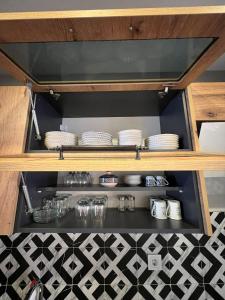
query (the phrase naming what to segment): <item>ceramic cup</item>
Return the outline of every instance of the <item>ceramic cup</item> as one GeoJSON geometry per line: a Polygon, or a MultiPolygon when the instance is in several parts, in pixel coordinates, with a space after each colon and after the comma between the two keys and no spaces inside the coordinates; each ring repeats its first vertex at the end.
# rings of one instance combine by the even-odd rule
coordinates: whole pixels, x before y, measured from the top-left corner
{"type": "Polygon", "coordinates": [[[169,185],[169,183],[164,176],[156,176],[157,187],[158,186],[165,186],[169,185]]]}
{"type": "Polygon", "coordinates": [[[152,203],[151,214],[152,216],[158,219],[167,219],[167,204],[165,200],[156,199],[152,199],[152,203]]]}
{"type": "Polygon", "coordinates": [[[157,185],[157,181],[155,177],[150,175],[148,176],[146,176],[145,179],[145,185],[148,186],[156,186],[157,185]]]}
{"type": "Polygon", "coordinates": [[[171,219],[177,220],[181,220],[182,218],[181,214],[181,210],[180,201],[176,200],[168,199],[167,202],[167,217],[171,219]]]}

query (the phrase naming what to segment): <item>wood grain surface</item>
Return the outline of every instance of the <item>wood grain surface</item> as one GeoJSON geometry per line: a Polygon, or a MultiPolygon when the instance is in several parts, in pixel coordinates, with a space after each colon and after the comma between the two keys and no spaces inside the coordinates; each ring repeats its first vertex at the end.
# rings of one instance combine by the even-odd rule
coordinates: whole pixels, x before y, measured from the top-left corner
{"type": "Polygon", "coordinates": [[[197,121],[225,121],[225,81],[220,83],[195,83],[190,86],[191,95],[192,95],[194,109],[195,113],[195,117],[197,121]]]}
{"type": "MultiPolygon", "coordinates": [[[[225,50],[225,5],[217,7],[195,7],[139,9],[70,11],[60,12],[42,12],[0,13],[0,42],[5,43],[10,42],[38,42],[83,41],[120,40],[187,38],[211,37],[216,39],[215,41],[204,54],[190,69],[181,79],[174,83],[166,82],[142,83],[130,82],[126,84],[108,83],[104,84],[67,84],[63,85],[51,84],[41,85],[34,82],[34,90],[42,92],[52,89],[59,92],[79,91],[108,91],[106,90],[118,91],[122,87],[126,90],[139,90],[140,88],[151,89],[162,89],[166,85],[171,85],[173,89],[181,89],[185,88],[217,59],[225,50]]],[[[14,73],[16,78],[20,78],[24,84],[24,76],[26,81],[33,81],[24,71],[19,72],[17,65],[9,64],[6,57],[2,55],[0,61],[3,68],[10,70],[10,74],[14,73]]]]}
{"type": "MultiPolygon", "coordinates": [[[[211,236],[212,234],[212,227],[210,217],[209,209],[208,196],[204,174],[203,170],[199,169],[197,172],[198,189],[199,191],[200,201],[202,212],[204,227],[204,231],[206,235],[211,236]]],[[[189,86],[186,91],[188,108],[189,121],[191,130],[192,142],[194,151],[200,151],[200,147],[197,129],[196,108],[197,103],[194,100],[193,94],[191,86],[189,86]]],[[[222,164],[224,167],[225,159],[225,154],[223,160],[222,164]]],[[[217,169],[216,167],[214,170],[217,169]]]]}
{"type": "Polygon", "coordinates": [[[130,153],[122,156],[121,154],[117,156],[113,153],[109,157],[109,153],[96,153],[96,155],[92,154],[92,157],[85,156],[84,154],[77,155],[73,153],[69,154],[65,154],[65,160],[59,160],[57,154],[38,154],[40,153],[10,157],[8,156],[0,157],[0,171],[8,170],[9,171],[71,171],[75,170],[80,171],[104,171],[107,169],[114,171],[146,171],[153,170],[151,171],[192,170],[225,170],[225,155],[207,154],[202,154],[193,152],[190,152],[190,155],[178,155],[174,154],[169,156],[165,154],[160,155],[143,155],[141,160],[135,160],[135,155],[130,153]]]}
{"type": "MultiPolygon", "coordinates": [[[[29,108],[29,100],[25,87],[0,87],[0,155],[21,154],[24,150],[29,108]]],[[[0,183],[1,187],[0,192],[0,235],[11,234],[13,231],[18,195],[18,187],[20,175],[19,171],[11,172],[6,168],[5,170],[0,172],[0,183]]]]}

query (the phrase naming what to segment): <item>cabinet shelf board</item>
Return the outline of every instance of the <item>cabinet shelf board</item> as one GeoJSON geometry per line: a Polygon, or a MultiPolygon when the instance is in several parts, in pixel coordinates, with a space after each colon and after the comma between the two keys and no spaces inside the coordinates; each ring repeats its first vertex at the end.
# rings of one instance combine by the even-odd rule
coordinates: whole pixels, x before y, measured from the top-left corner
{"type": "Polygon", "coordinates": [[[191,225],[183,220],[178,221],[169,219],[163,220],[159,220],[152,217],[149,210],[140,208],[135,210],[135,212],[127,212],[123,213],[118,211],[117,209],[112,208],[107,210],[106,217],[102,223],[90,220],[85,223],[77,217],[74,211],[71,212],[64,218],[56,222],[48,224],[42,224],[32,223],[22,226],[16,228],[16,232],[55,232],[60,233],[65,232],[69,233],[70,232],[94,233],[103,232],[101,233],[112,232],[125,233],[130,232],[137,233],[139,232],[146,233],[196,233],[201,232],[200,228],[191,225]]]}
{"type": "Polygon", "coordinates": [[[68,191],[98,191],[102,192],[107,191],[116,191],[114,192],[121,191],[141,191],[139,192],[145,191],[154,192],[173,191],[178,191],[182,189],[181,187],[175,186],[154,186],[150,187],[140,186],[131,186],[119,185],[115,187],[104,187],[99,185],[83,186],[76,186],[72,187],[60,185],[57,186],[41,187],[36,190],[46,192],[68,191]]]}

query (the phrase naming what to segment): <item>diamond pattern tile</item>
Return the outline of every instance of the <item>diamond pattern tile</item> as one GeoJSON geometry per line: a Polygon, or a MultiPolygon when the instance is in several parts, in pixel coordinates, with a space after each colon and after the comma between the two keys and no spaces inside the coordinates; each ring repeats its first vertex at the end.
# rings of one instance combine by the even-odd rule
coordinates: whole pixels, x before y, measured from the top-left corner
{"type": "Polygon", "coordinates": [[[44,299],[52,300],[58,299],[105,300],[116,299],[139,300],[144,299],[171,300],[182,299],[197,300],[225,299],[225,213],[212,212],[211,217],[213,228],[213,234],[210,238],[200,234],[126,234],[111,233],[103,234],[85,234],[77,233],[49,234],[36,233],[32,234],[20,233],[9,236],[0,236],[0,300],[6,300],[11,299],[16,300],[24,299],[29,289],[32,279],[38,279],[44,284],[44,299]],[[161,270],[149,271],[147,265],[147,256],[160,253],[163,262],[161,270]]]}

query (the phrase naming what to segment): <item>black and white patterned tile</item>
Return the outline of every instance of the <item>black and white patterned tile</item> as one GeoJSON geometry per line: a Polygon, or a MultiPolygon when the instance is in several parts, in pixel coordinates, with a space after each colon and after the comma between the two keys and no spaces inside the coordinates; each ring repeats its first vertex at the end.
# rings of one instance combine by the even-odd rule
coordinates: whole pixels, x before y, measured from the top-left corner
{"type": "Polygon", "coordinates": [[[39,279],[44,285],[44,299],[79,299],[83,300],[110,299],[148,300],[155,299],[159,300],[194,299],[202,300],[215,299],[225,299],[225,213],[211,213],[213,232],[212,238],[201,234],[119,234],[115,233],[105,234],[83,234],[79,233],[47,234],[15,234],[10,237],[0,236],[0,300],[24,299],[33,279],[39,279]],[[148,255],[160,254],[162,258],[162,270],[149,271],[147,265],[148,255]]]}
{"type": "Polygon", "coordinates": [[[166,247],[157,247],[155,248],[146,248],[148,249],[137,248],[137,267],[138,283],[142,285],[155,285],[170,284],[170,275],[171,265],[168,250],[166,247]],[[160,270],[149,270],[148,267],[148,255],[154,255],[152,254],[161,255],[162,259],[162,269],[160,270]]]}

